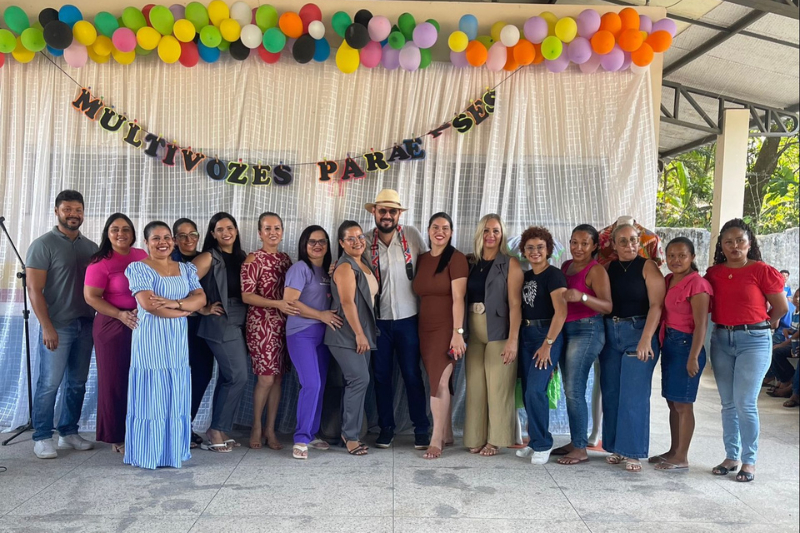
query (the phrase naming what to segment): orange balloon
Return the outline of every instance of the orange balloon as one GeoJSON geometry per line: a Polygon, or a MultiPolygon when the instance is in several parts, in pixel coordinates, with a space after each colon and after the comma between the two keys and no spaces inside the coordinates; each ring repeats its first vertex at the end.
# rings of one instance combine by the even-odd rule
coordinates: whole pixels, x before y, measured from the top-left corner
{"type": "Polygon", "coordinates": [[[638,13],[635,9],[628,7],[619,12],[619,16],[621,20],[621,30],[624,31],[630,29],[638,30],[640,26],[640,17],[638,13]]]}
{"type": "Polygon", "coordinates": [[[638,66],[643,67],[648,65],[653,61],[654,53],[652,48],[648,43],[643,43],[640,48],[631,53],[631,59],[634,64],[638,66]]]}
{"type": "Polygon", "coordinates": [[[518,64],[523,66],[531,64],[534,60],[536,55],[535,47],[532,42],[522,39],[513,48],[513,55],[514,59],[518,64]]]}
{"type": "Polygon", "coordinates": [[[545,59],[541,53],[541,44],[537,44],[533,43],[534,49],[534,58],[532,64],[536,65],[542,63],[545,59]]]}
{"type": "Polygon", "coordinates": [[[657,53],[661,53],[667,50],[672,45],[672,37],[670,33],[661,29],[649,35],[645,42],[650,45],[653,51],[657,53]]]}
{"type": "Polygon", "coordinates": [[[609,32],[616,37],[620,32],[622,28],[622,21],[619,15],[613,12],[609,12],[601,16],[601,22],[599,30],[601,31],[604,30],[609,32]]]}
{"type": "Polygon", "coordinates": [[[638,49],[644,41],[640,31],[633,28],[624,30],[621,32],[617,41],[621,49],[626,52],[632,52],[638,49]]]}
{"type": "Polygon", "coordinates": [[[470,41],[465,51],[465,56],[470,65],[477,67],[483,66],[488,58],[488,51],[484,45],[477,41],[470,41]]]}
{"type": "Polygon", "coordinates": [[[521,65],[515,60],[513,50],[514,47],[507,47],[507,60],[504,66],[504,70],[509,71],[514,71],[521,65]]]}
{"type": "Polygon", "coordinates": [[[591,44],[593,51],[600,55],[608,54],[614,47],[615,43],[615,39],[612,33],[607,30],[599,30],[591,37],[591,44]]]}
{"type": "Polygon", "coordinates": [[[303,21],[297,13],[287,12],[281,15],[278,22],[279,29],[288,37],[293,38],[298,38],[303,35],[303,21]]]}

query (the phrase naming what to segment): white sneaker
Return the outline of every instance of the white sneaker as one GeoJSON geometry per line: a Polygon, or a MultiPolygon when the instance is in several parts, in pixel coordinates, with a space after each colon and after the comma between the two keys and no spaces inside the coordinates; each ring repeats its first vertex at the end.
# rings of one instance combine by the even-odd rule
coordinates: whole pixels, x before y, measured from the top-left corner
{"type": "Polygon", "coordinates": [[[537,451],[533,452],[531,459],[531,464],[538,465],[543,465],[547,463],[551,454],[551,450],[544,451],[537,451]]]}
{"type": "Polygon", "coordinates": [[[39,440],[34,442],[34,452],[37,457],[41,459],[50,459],[57,458],[57,451],[54,445],[53,439],[51,438],[49,439],[39,440]]]}
{"type": "Polygon", "coordinates": [[[91,442],[84,439],[78,434],[73,434],[65,436],[60,436],[58,442],[58,449],[73,449],[81,451],[85,451],[93,449],[94,443],[91,442]]]}
{"type": "Polygon", "coordinates": [[[534,453],[534,450],[528,446],[519,449],[515,452],[516,456],[522,458],[526,458],[530,456],[530,455],[534,453]]]}

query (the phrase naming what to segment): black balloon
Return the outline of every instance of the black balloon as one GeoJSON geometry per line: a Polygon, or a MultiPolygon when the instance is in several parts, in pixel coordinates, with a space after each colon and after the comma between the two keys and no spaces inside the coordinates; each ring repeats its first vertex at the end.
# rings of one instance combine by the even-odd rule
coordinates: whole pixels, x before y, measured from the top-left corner
{"type": "Polygon", "coordinates": [[[46,27],[49,22],[56,21],[58,20],[58,11],[53,8],[46,8],[41,10],[38,16],[39,23],[41,24],[42,28],[46,27]]]}
{"type": "Polygon", "coordinates": [[[373,16],[369,10],[365,9],[360,9],[355,15],[353,19],[355,23],[363,25],[364,27],[368,27],[369,22],[373,16]]]}
{"type": "Polygon", "coordinates": [[[59,20],[55,20],[48,23],[43,30],[43,36],[45,41],[52,49],[63,50],[67,48],[72,44],[73,38],[72,29],[65,23],[59,20]]]}
{"type": "Polygon", "coordinates": [[[297,39],[294,44],[292,50],[293,58],[299,63],[304,64],[310,62],[314,56],[316,48],[316,41],[308,34],[304,34],[297,39]]]}
{"type": "Polygon", "coordinates": [[[345,30],[345,40],[349,46],[355,49],[363,49],[370,41],[368,30],[363,24],[353,23],[345,30]]]}
{"type": "Polygon", "coordinates": [[[240,61],[244,60],[248,58],[250,53],[250,49],[245,46],[240,39],[235,40],[237,41],[231,42],[229,50],[230,55],[235,59],[240,61]]]}

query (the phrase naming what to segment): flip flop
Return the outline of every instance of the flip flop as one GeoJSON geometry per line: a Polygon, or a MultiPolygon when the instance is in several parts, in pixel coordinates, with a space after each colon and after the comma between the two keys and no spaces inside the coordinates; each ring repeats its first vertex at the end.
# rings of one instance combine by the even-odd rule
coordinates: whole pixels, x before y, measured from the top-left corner
{"type": "Polygon", "coordinates": [[[800,402],[797,401],[792,399],[790,399],[781,404],[786,408],[792,408],[800,406],[800,402]]]}
{"type": "Polygon", "coordinates": [[[489,457],[496,456],[499,450],[498,447],[492,445],[487,443],[481,450],[479,454],[484,457],[489,457]]]}
{"type": "Polygon", "coordinates": [[[666,454],[661,454],[663,455],[658,455],[648,458],[648,463],[652,464],[656,464],[660,463],[665,462],[665,458],[662,456],[666,454]]]}
{"type": "Polygon", "coordinates": [[[562,456],[566,455],[572,451],[567,449],[569,445],[566,445],[556,448],[551,451],[551,455],[558,456],[562,456]]]}
{"type": "Polygon", "coordinates": [[[615,465],[622,464],[620,463],[624,462],[624,457],[618,454],[614,453],[613,454],[607,457],[606,456],[606,461],[608,464],[615,465]]]}
{"type": "Polygon", "coordinates": [[[686,466],[682,466],[676,465],[665,460],[663,460],[655,466],[655,470],[666,471],[688,471],[690,467],[686,466]]]}
{"type": "MultiPolygon", "coordinates": [[[[576,465],[581,463],[589,461],[589,457],[582,458],[578,459],[572,457],[568,457],[564,456],[557,460],[557,464],[568,466],[576,465]]],[[[552,456],[552,451],[551,454],[552,456]]]]}
{"type": "Polygon", "coordinates": [[[631,460],[625,459],[625,470],[631,472],[642,472],[642,467],[640,460],[631,460]]]}
{"type": "Polygon", "coordinates": [[[330,444],[322,439],[314,439],[307,445],[311,448],[318,450],[326,450],[330,449],[330,444]]]}
{"type": "Polygon", "coordinates": [[[294,444],[292,451],[293,458],[297,459],[304,460],[308,459],[308,446],[305,444],[294,444]]]}
{"type": "Polygon", "coordinates": [[[229,453],[233,450],[224,443],[208,444],[204,443],[199,446],[203,450],[211,451],[217,453],[229,453]]]}
{"type": "Polygon", "coordinates": [[[241,447],[241,443],[238,442],[233,439],[228,439],[224,441],[223,440],[223,444],[232,448],[241,447]]]}

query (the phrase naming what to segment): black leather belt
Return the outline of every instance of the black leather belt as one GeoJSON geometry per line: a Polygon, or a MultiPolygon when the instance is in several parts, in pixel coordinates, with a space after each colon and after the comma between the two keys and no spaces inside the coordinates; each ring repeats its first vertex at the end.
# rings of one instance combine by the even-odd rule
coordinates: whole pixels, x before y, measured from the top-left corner
{"type": "Polygon", "coordinates": [[[716,329],[724,329],[730,331],[758,330],[772,329],[769,322],[763,322],[761,323],[754,324],[736,325],[730,326],[718,324],[715,325],[716,329]]]}
{"type": "Polygon", "coordinates": [[[633,322],[642,320],[646,320],[646,316],[623,317],[618,317],[615,316],[611,317],[605,317],[612,320],[616,323],[621,322],[633,322]]]}
{"type": "Polygon", "coordinates": [[[551,324],[551,319],[537,319],[535,320],[523,319],[521,324],[525,327],[535,326],[539,327],[549,325],[551,324]]]}

